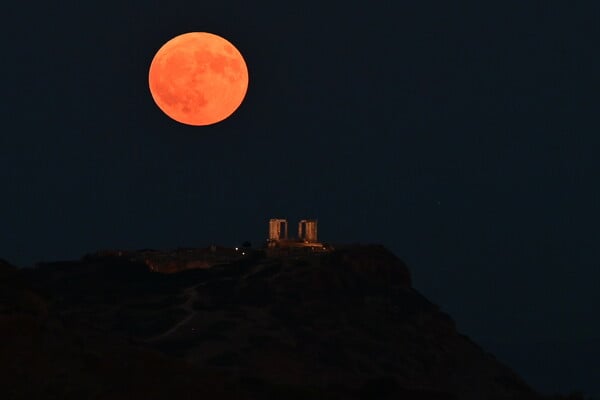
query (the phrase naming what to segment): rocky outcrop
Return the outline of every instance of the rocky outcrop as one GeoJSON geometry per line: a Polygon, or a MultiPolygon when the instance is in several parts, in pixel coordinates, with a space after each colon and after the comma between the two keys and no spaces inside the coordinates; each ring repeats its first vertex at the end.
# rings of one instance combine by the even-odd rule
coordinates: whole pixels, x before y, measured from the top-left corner
{"type": "MultiPolygon", "coordinates": [[[[229,263],[170,274],[158,274],[150,271],[145,263],[120,256],[87,257],[78,262],[47,265],[19,274],[31,289],[47,297],[48,313],[43,322],[28,328],[32,336],[46,335],[72,338],[53,346],[34,348],[45,358],[56,358],[55,362],[74,371],[84,365],[104,380],[124,383],[121,378],[97,366],[124,362],[142,369],[140,359],[152,359],[150,374],[157,377],[162,367],[214,376],[225,386],[219,395],[237,398],[369,398],[531,400],[540,398],[517,375],[465,336],[457,332],[453,321],[412,287],[408,269],[402,261],[382,246],[340,246],[331,253],[261,259],[259,251],[248,257],[233,257],[229,263]],[[107,357],[116,349],[120,349],[120,357],[107,357]],[[48,331],[48,326],[60,326],[59,331],[48,331]],[[81,337],[94,337],[91,343],[81,337]],[[67,343],[79,343],[74,349],[67,343]]],[[[76,378],[78,395],[90,390],[103,391],[89,374],[76,378]]],[[[25,344],[6,328],[4,341],[13,343],[13,349],[24,348],[25,344]]],[[[30,361],[22,350],[10,356],[26,371],[30,361]]],[[[165,376],[181,385],[178,393],[185,393],[193,387],[165,371],[165,376]]],[[[124,396],[123,386],[116,386],[113,392],[124,396]]],[[[140,387],[133,397],[145,391],[140,387]]]]}

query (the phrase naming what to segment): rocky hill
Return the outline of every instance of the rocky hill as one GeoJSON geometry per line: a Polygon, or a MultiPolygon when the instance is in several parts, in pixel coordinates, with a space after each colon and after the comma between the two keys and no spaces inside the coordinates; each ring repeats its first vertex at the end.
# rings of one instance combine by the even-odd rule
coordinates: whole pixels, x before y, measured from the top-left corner
{"type": "Polygon", "coordinates": [[[152,272],[142,260],[113,253],[99,254],[77,261],[45,264],[29,270],[17,270],[4,263],[0,264],[0,377],[5,398],[187,398],[201,394],[210,398],[313,398],[498,399],[541,399],[535,392],[512,371],[456,329],[451,318],[413,289],[406,265],[382,246],[350,246],[325,254],[268,258],[260,251],[249,251],[225,264],[167,274],[152,272]]]}

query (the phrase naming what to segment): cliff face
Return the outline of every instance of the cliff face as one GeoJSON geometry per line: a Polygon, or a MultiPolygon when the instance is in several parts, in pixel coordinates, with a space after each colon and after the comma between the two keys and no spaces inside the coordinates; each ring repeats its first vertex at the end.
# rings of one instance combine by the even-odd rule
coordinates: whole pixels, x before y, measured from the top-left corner
{"type": "MultiPolygon", "coordinates": [[[[144,264],[117,257],[96,257],[73,263],[49,265],[18,274],[29,285],[27,290],[44,294],[49,311],[38,319],[39,326],[30,329],[38,335],[49,325],[59,326],[66,336],[95,337],[92,344],[83,343],[69,350],[70,365],[75,365],[90,352],[96,354],[98,366],[120,361],[134,365],[140,377],[147,366],[135,360],[150,357],[148,375],[160,373],[161,363],[175,370],[186,371],[198,378],[211,376],[224,386],[218,395],[242,398],[264,398],[270,396],[301,398],[332,398],[487,399],[535,399],[539,398],[518,376],[456,330],[452,319],[412,288],[407,266],[382,246],[351,246],[326,254],[279,258],[262,258],[259,252],[253,252],[228,264],[165,275],[150,272],[144,264]],[[118,349],[122,357],[105,360],[106,348],[118,349]]],[[[180,382],[179,393],[196,386],[180,382]]],[[[103,370],[99,375],[108,374],[105,380],[118,379],[103,370]]]]}

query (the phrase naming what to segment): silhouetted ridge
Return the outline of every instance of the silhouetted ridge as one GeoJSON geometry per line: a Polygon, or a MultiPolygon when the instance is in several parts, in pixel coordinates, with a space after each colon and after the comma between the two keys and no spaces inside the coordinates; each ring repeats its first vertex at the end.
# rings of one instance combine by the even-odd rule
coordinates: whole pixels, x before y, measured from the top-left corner
{"type": "Polygon", "coordinates": [[[335,251],[324,256],[325,264],[330,267],[327,271],[335,270],[337,272],[347,274],[350,278],[350,274],[354,274],[352,278],[357,280],[362,281],[361,285],[371,286],[375,288],[390,286],[398,286],[407,288],[411,286],[411,280],[409,271],[405,263],[384,247],[380,245],[367,245],[365,246],[355,246],[349,247],[335,251]]]}
{"type": "Polygon", "coordinates": [[[11,275],[15,273],[17,268],[13,266],[8,262],[6,260],[0,259],[0,279],[2,279],[11,275]]]}
{"type": "Polygon", "coordinates": [[[201,393],[212,398],[290,398],[305,399],[336,398],[359,399],[366,398],[532,400],[540,398],[513,372],[455,329],[454,321],[412,287],[407,265],[381,245],[356,245],[316,254],[269,255],[252,249],[179,249],[175,251],[105,252],[87,256],[78,261],[40,264],[37,268],[19,271],[0,263],[0,281],[3,305],[0,309],[0,342],[11,349],[0,349],[4,363],[0,374],[13,394],[23,393],[39,398],[50,392],[56,398],[145,398],[154,392],[156,398],[187,397],[201,393]],[[209,394],[200,387],[213,384],[220,387],[209,394]],[[152,380],[152,392],[141,383],[146,379],[152,380]],[[199,268],[193,257],[202,257],[203,266],[199,268]],[[47,344],[31,347],[32,341],[47,344]]]}

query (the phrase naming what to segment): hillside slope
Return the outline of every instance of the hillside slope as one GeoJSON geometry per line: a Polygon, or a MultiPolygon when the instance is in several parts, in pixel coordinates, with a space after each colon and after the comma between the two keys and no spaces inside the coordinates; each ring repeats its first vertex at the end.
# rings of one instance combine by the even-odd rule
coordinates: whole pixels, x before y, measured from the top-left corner
{"type": "Polygon", "coordinates": [[[9,376],[14,397],[31,390],[41,390],[38,380],[59,397],[102,397],[163,398],[176,393],[184,397],[200,388],[211,391],[211,398],[263,398],[268,395],[298,398],[394,398],[423,399],[536,399],[541,398],[512,371],[455,329],[452,319],[412,288],[407,266],[382,246],[351,246],[326,254],[266,259],[260,251],[249,252],[247,256],[228,264],[170,274],[151,273],[145,264],[117,257],[88,257],[78,261],[42,265],[32,270],[0,272],[0,284],[11,296],[3,296],[0,311],[3,376],[9,376]]]}

